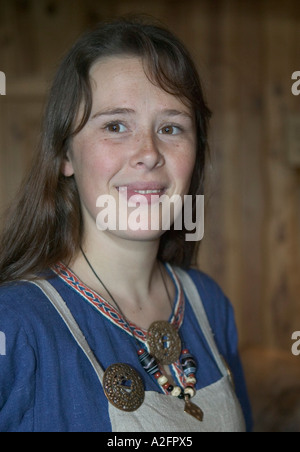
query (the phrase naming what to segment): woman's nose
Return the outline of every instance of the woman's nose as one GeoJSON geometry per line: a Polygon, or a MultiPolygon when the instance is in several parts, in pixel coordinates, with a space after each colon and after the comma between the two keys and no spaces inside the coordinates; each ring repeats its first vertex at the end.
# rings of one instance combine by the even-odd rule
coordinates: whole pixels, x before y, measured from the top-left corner
{"type": "Polygon", "coordinates": [[[131,158],[130,163],[132,167],[138,167],[143,168],[149,170],[162,166],[164,163],[164,158],[159,147],[158,139],[154,134],[149,132],[150,133],[141,133],[136,139],[134,152],[131,158]]]}

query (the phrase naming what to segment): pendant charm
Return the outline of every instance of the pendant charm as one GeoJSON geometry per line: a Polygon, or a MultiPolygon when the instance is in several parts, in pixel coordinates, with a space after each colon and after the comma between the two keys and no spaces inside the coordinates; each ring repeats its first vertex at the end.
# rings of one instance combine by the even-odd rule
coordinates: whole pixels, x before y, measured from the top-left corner
{"type": "Polygon", "coordinates": [[[179,335],[177,331],[169,322],[165,321],[158,321],[153,323],[152,323],[148,331],[147,337],[147,341],[150,350],[150,354],[156,358],[161,364],[165,365],[169,365],[175,362],[179,359],[181,351],[181,341],[179,335]]]}
{"type": "Polygon", "coordinates": [[[198,406],[193,403],[187,398],[186,398],[185,402],[185,406],[184,411],[188,414],[192,416],[201,422],[203,421],[204,415],[203,411],[198,406]]]}
{"type": "Polygon", "coordinates": [[[142,380],[138,373],[129,365],[121,363],[110,365],[105,371],[103,379],[103,388],[106,396],[110,403],[122,411],[135,411],[141,406],[144,400],[144,388],[142,380]]]}

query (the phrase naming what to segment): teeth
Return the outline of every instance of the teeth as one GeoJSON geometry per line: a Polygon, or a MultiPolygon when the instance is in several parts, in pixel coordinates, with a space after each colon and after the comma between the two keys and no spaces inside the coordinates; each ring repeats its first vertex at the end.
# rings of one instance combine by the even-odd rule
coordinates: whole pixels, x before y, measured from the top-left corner
{"type": "Polygon", "coordinates": [[[135,193],[144,194],[157,194],[161,192],[161,190],[135,190],[134,189],[135,193]]]}

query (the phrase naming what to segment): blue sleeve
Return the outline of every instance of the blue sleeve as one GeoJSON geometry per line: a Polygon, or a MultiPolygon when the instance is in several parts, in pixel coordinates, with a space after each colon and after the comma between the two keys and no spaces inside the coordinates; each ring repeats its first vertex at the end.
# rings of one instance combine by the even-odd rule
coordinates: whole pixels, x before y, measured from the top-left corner
{"type": "MultiPolygon", "coordinates": [[[[0,302],[0,330],[1,334],[0,361],[0,432],[30,432],[33,428],[33,413],[35,378],[35,354],[28,340],[28,333],[24,330],[24,326],[17,314],[6,304],[0,302]]],[[[10,300],[8,304],[13,304],[13,300],[10,300]]]]}
{"type": "Polygon", "coordinates": [[[238,336],[233,307],[228,299],[215,281],[205,274],[196,270],[191,270],[190,275],[194,281],[198,289],[218,348],[220,353],[226,361],[233,375],[235,386],[236,394],[240,402],[243,411],[248,432],[252,430],[252,413],[247,390],[242,366],[239,354],[238,343],[238,336]]]}

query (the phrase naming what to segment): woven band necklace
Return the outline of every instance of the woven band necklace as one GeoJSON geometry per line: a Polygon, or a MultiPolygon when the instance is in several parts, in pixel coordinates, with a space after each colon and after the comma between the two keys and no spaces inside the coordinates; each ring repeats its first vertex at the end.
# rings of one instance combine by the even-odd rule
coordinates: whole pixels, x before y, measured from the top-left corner
{"type": "MultiPolygon", "coordinates": [[[[81,247],[80,249],[84,258],[94,275],[100,283],[116,306],[137,346],[137,353],[138,359],[142,367],[149,375],[153,376],[156,381],[166,392],[172,396],[177,397],[185,402],[184,411],[200,421],[203,421],[203,411],[198,406],[191,402],[191,398],[196,394],[195,386],[196,382],[196,361],[186,347],[182,347],[182,342],[176,329],[168,321],[157,321],[152,323],[149,328],[147,335],[147,342],[150,353],[141,347],[134,333],[134,330],[111,293],[100,278],[96,272],[81,247]],[[162,365],[169,365],[179,360],[184,374],[186,386],[183,389],[176,385],[171,384],[162,369],[162,365]]],[[[144,387],[143,382],[139,374],[130,365],[123,363],[117,363],[109,366],[104,373],[103,382],[103,386],[104,392],[109,402],[117,408],[124,411],[135,411],[141,406],[144,400],[144,387]]],[[[159,262],[159,268],[164,286],[172,307],[171,299],[159,262]]]]}

